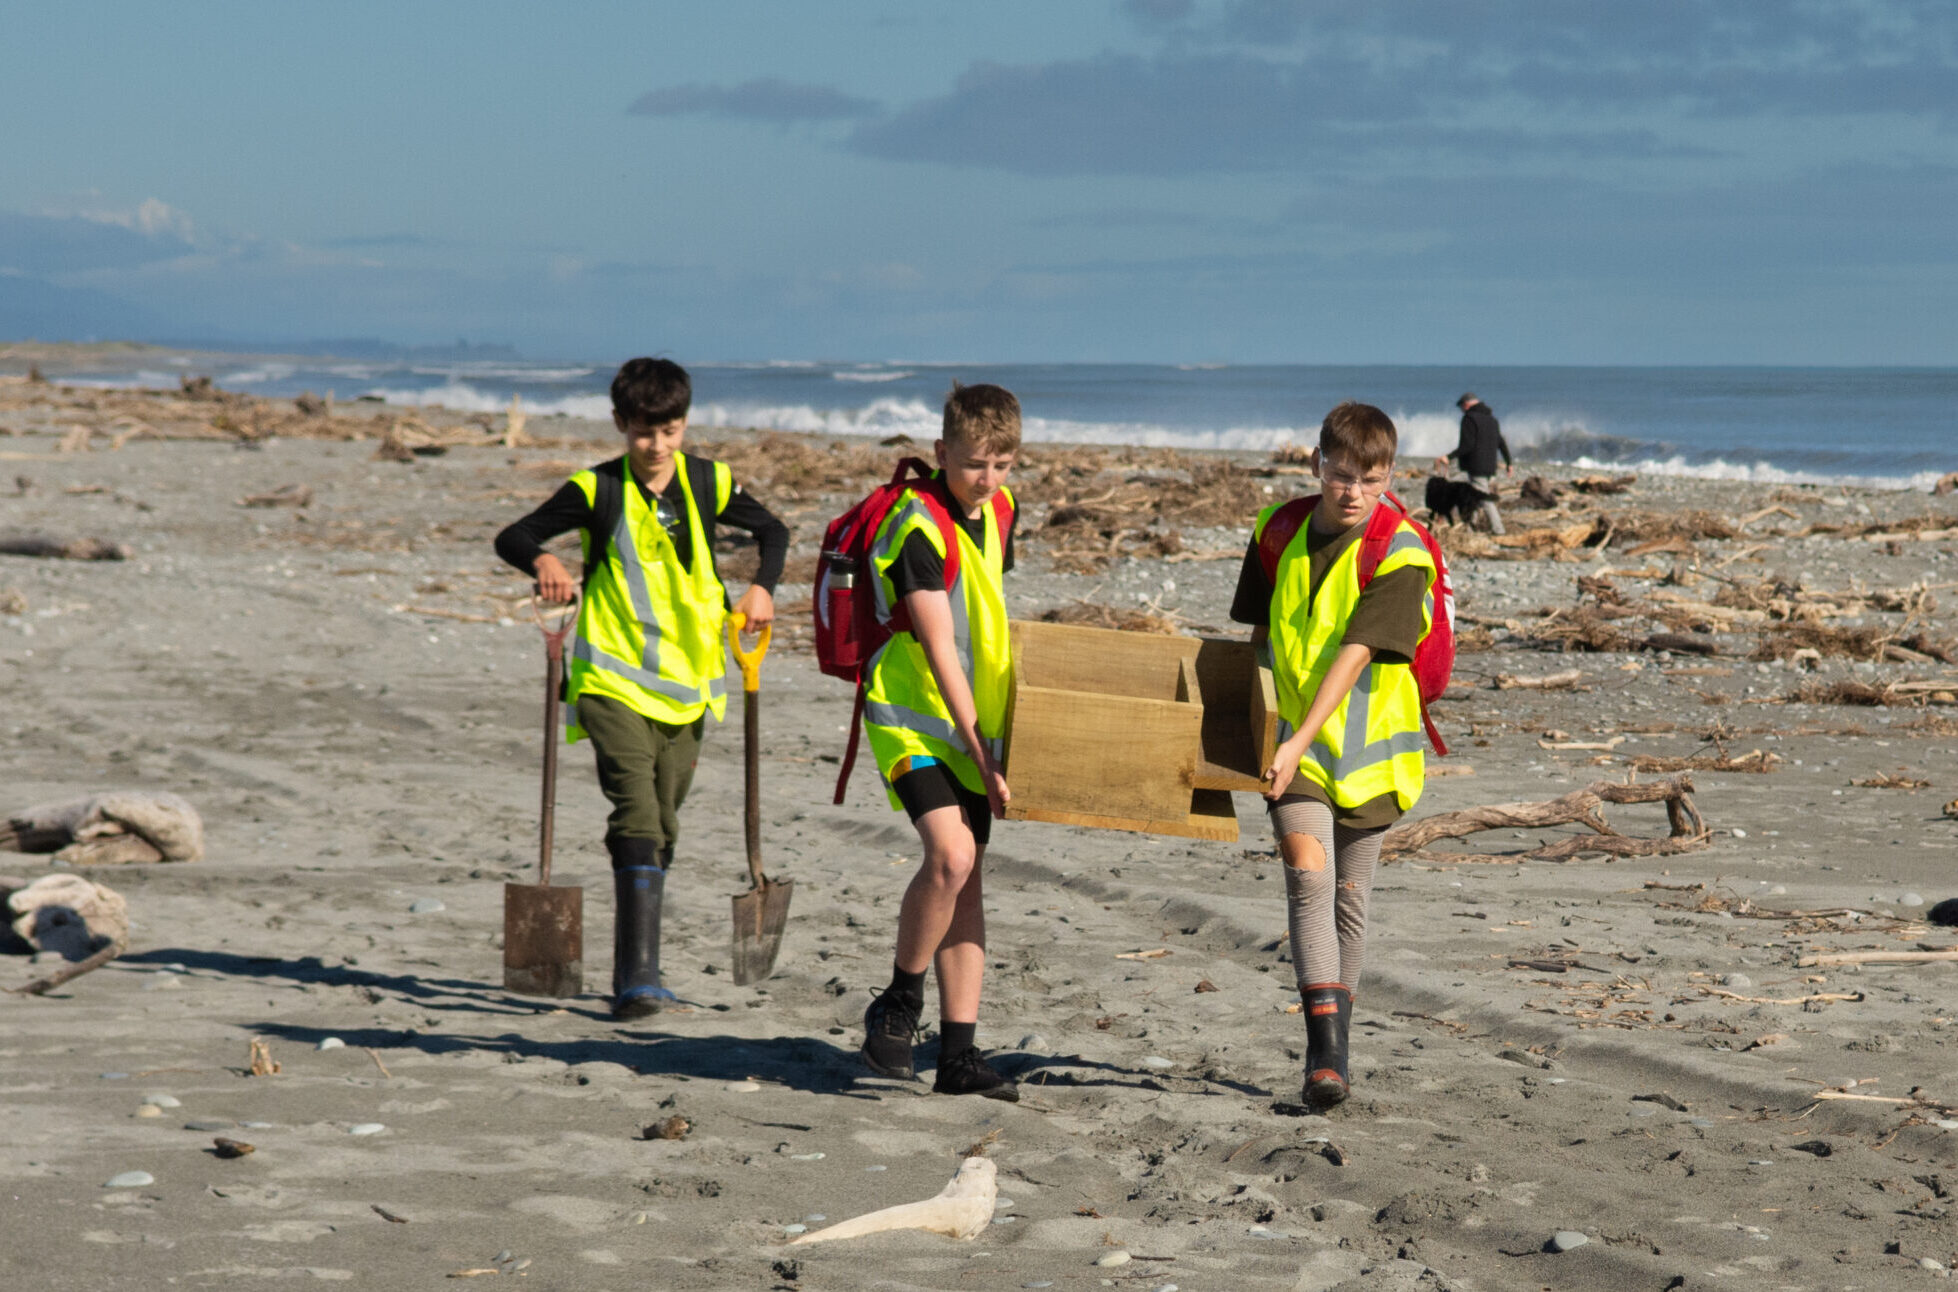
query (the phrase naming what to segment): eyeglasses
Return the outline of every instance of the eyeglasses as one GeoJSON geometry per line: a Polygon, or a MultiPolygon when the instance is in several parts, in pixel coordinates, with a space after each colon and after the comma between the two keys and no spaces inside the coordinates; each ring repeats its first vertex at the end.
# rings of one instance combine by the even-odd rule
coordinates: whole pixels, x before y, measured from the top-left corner
{"type": "Polygon", "coordinates": [[[1368,496],[1377,496],[1389,488],[1392,481],[1391,472],[1375,476],[1359,477],[1337,468],[1323,470],[1321,477],[1322,484],[1328,491],[1355,492],[1368,496]]]}

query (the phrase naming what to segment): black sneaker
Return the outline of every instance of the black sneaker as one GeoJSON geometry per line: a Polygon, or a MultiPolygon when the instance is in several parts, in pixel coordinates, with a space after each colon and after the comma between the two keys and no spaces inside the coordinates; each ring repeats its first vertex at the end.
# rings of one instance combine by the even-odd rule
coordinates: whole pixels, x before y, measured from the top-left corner
{"type": "Polygon", "coordinates": [[[913,1040],[919,1029],[922,1001],[914,1004],[887,989],[876,997],[866,1011],[864,1018],[866,1036],[861,1052],[866,1065],[879,1075],[896,1078],[914,1077],[913,1040]]]}
{"type": "Polygon", "coordinates": [[[933,1089],[934,1093],[958,1095],[977,1094],[987,1098],[1010,1102],[1019,1101],[1018,1083],[1002,1075],[990,1066],[977,1047],[961,1050],[948,1059],[942,1059],[937,1069],[933,1089]]]}

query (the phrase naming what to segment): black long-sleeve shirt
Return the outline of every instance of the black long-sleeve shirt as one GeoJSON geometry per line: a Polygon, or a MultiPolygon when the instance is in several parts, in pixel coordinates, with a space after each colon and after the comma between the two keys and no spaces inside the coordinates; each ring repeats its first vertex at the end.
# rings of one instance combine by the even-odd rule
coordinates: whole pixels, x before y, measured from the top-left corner
{"type": "Polygon", "coordinates": [[[1449,459],[1459,462],[1465,473],[1472,477],[1492,477],[1495,473],[1499,453],[1504,466],[1513,465],[1510,450],[1502,434],[1498,420],[1486,404],[1476,403],[1464,411],[1460,427],[1460,438],[1457,448],[1447,455],[1449,459]]]}
{"type": "MultiPolygon", "coordinates": [[[[529,514],[503,529],[496,537],[495,550],[500,558],[526,573],[535,574],[535,562],[548,540],[573,530],[590,528],[596,519],[592,507],[579,486],[567,480],[550,499],[529,514]]],[[[754,535],[759,548],[759,568],[754,583],[773,593],[785,566],[791,535],[786,525],[736,483],[725,507],[715,514],[703,506],[701,519],[710,562],[713,558],[717,523],[725,523],[754,535]]],[[[681,564],[691,570],[694,559],[690,529],[684,522],[686,496],[677,470],[658,500],[630,471],[626,472],[648,507],[661,514],[681,564]]]]}

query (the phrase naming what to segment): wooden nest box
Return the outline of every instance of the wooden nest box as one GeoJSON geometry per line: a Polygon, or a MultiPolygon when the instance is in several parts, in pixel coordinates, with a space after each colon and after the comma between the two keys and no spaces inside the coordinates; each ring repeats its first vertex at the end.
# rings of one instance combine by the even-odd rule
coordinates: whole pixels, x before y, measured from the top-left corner
{"type": "Polygon", "coordinates": [[[1276,699],[1269,667],[1260,667],[1254,647],[1246,641],[1158,635],[1018,620],[1010,624],[1015,679],[1007,718],[1004,769],[1013,794],[1007,817],[1228,841],[1239,838],[1231,791],[1257,792],[1276,743],[1276,699]]]}

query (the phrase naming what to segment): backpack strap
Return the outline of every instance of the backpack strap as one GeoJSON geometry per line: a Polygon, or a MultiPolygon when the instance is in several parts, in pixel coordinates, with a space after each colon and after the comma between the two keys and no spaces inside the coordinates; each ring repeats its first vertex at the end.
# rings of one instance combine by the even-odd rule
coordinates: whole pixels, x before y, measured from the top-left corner
{"type": "Polygon", "coordinates": [[[719,492],[722,463],[683,452],[681,456],[687,473],[687,484],[692,493],[696,508],[703,511],[702,520],[710,524],[717,518],[724,503],[719,492]]]}
{"type": "Polygon", "coordinates": [[[1405,504],[1390,491],[1383,495],[1381,502],[1388,505],[1376,505],[1361,541],[1361,549],[1358,555],[1358,583],[1361,588],[1367,586],[1387,556],[1402,519],[1409,515],[1405,504]]]}
{"type": "Polygon", "coordinates": [[[1258,538],[1259,561],[1268,585],[1275,586],[1277,567],[1284,553],[1319,501],[1319,494],[1289,500],[1280,506],[1271,514],[1258,538]]]}
{"type": "MultiPolygon", "coordinates": [[[[947,592],[957,582],[962,565],[953,518],[932,486],[938,482],[921,459],[907,458],[901,463],[892,481],[892,485],[910,485],[912,494],[922,503],[939,531],[944,548],[944,581],[947,592]],[[916,471],[916,480],[906,480],[907,470],[916,471]]],[[[901,599],[893,606],[891,622],[893,631],[912,631],[909,616],[901,599]]]]}
{"type": "Polygon", "coordinates": [[[847,786],[858,752],[862,730],[868,678],[860,677],[856,687],[854,706],[846,749],[842,758],[832,804],[839,805],[844,803],[847,786]]]}
{"type": "Polygon", "coordinates": [[[625,456],[621,456],[593,468],[594,487],[587,559],[582,573],[581,588],[588,595],[590,583],[596,572],[608,558],[613,537],[623,513],[624,473],[627,469],[625,456]]]}

